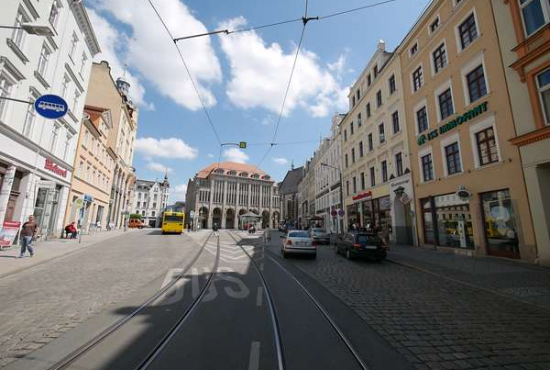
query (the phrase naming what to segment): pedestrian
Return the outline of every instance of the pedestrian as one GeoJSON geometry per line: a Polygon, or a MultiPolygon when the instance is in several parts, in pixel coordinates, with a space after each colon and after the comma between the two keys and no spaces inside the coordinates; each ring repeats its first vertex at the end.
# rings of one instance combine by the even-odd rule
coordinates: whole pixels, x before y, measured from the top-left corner
{"type": "Polygon", "coordinates": [[[32,246],[33,240],[36,236],[38,231],[38,226],[34,220],[34,216],[30,215],[27,222],[25,222],[22,226],[20,234],[21,242],[21,249],[20,253],[19,258],[23,258],[25,254],[26,250],[28,250],[32,258],[34,255],[34,251],[32,246]]]}
{"type": "Polygon", "coordinates": [[[77,230],[75,224],[75,222],[74,221],[65,227],[66,237],[68,238],[75,239],[77,236],[77,230]]]}
{"type": "Polygon", "coordinates": [[[217,223],[214,223],[213,228],[214,234],[215,236],[219,236],[219,228],[217,223]]]}
{"type": "Polygon", "coordinates": [[[386,226],[382,227],[380,234],[382,240],[385,246],[389,246],[389,238],[391,233],[390,229],[386,226]]]}

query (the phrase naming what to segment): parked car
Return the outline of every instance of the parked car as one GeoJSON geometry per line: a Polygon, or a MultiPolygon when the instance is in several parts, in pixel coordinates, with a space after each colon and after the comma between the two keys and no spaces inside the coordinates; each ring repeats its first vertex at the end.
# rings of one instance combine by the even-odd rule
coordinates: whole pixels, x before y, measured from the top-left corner
{"type": "Polygon", "coordinates": [[[283,240],[281,248],[281,253],[285,259],[289,254],[304,254],[309,255],[313,258],[316,258],[317,250],[316,244],[310,236],[307,231],[294,230],[290,231],[286,235],[282,236],[283,240]]]}
{"type": "Polygon", "coordinates": [[[373,259],[380,261],[386,258],[387,252],[387,248],[380,237],[373,233],[358,232],[356,233],[346,233],[341,237],[337,238],[335,246],[335,252],[338,254],[344,254],[349,260],[357,257],[364,257],[373,259]]]}
{"type": "Polygon", "coordinates": [[[141,219],[130,219],[128,223],[128,227],[131,228],[136,228],[141,229],[145,227],[146,226],[142,221],[141,219]]]}
{"type": "Polygon", "coordinates": [[[313,240],[319,244],[330,244],[330,236],[325,229],[321,228],[312,228],[310,231],[310,235],[313,240]]]}

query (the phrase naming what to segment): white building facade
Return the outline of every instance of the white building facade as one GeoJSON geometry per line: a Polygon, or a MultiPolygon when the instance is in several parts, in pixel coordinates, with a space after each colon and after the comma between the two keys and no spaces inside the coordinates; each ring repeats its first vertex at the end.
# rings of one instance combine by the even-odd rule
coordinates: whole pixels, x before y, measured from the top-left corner
{"type": "Polygon", "coordinates": [[[162,215],[167,206],[170,188],[167,176],[166,175],[163,182],[136,179],[134,196],[131,213],[136,214],[140,214],[144,223],[151,227],[160,227],[162,220],[162,215]]]}
{"type": "Polygon", "coordinates": [[[343,219],[339,211],[343,208],[341,198],[341,150],[340,123],[346,115],[335,115],[332,120],[331,137],[324,138],[315,154],[316,160],[311,162],[315,164],[315,210],[316,216],[323,218],[323,223],[327,231],[333,233],[339,233],[343,231],[343,219]]]}
{"type": "Polygon", "coordinates": [[[85,9],[82,3],[65,0],[32,1],[28,0],[3,1],[0,16],[0,25],[19,26],[25,23],[36,23],[50,26],[55,36],[48,37],[31,35],[20,29],[0,29],[0,97],[21,100],[21,102],[0,98],[0,225],[5,221],[23,221],[33,213],[39,224],[42,235],[60,235],[63,226],[63,218],[68,196],[81,120],[89,79],[92,57],[101,51],[85,9]],[[59,120],[46,120],[35,113],[32,104],[26,104],[45,94],[55,94],[63,97],[69,105],[69,113],[59,120]]]}

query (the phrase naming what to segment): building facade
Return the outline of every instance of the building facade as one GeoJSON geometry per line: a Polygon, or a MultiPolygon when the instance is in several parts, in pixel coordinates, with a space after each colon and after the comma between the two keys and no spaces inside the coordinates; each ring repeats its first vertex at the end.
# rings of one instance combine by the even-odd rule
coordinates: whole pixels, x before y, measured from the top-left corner
{"type": "MultiPolygon", "coordinates": [[[[111,184],[109,205],[107,211],[106,226],[110,229],[123,227],[127,223],[133,197],[133,191],[135,184],[135,172],[132,166],[134,145],[136,137],[138,122],[138,112],[137,108],[128,97],[129,84],[124,79],[119,77],[115,82],[111,74],[111,70],[108,63],[104,61],[93,64],[89,90],[85,105],[111,111],[112,125],[111,133],[107,138],[107,151],[114,159],[114,166],[111,184]]],[[[73,197],[72,201],[77,201],[73,197]]]]}
{"type": "Polygon", "coordinates": [[[64,225],[74,222],[83,233],[105,229],[107,225],[107,212],[109,205],[110,193],[116,158],[113,152],[109,150],[107,144],[108,138],[112,133],[113,125],[111,111],[104,108],[86,106],[79,137],[74,166],[69,195],[69,205],[66,209],[64,225]]]}
{"type": "Polygon", "coordinates": [[[188,221],[192,210],[197,216],[196,224],[203,228],[210,228],[215,224],[222,228],[229,229],[239,228],[239,216],[252,212],[261,217],[261,228],[278,228],[280,217],[280,199],[278,186],[270,176],[264,172],[251,165],[229,162],[213,163],[197,173],[194,178],[189,180],[186,196],[187,217],[188,221]]]}
{"type": "Polygon", "coordinates": [[[538,253],[536,262],[546,266],[550,266],[550,193],[550,129],[550,2],[538,0],[529,1],[501,1],[492,0],[493,12],[498,32],[503,61],[505,68],[516,131],[516,135],[510,142],[520,149],[525,182],[527,189],[538,253]]]}
{"type": "Polygon", "coordinates": [[[298,184],[298,200],[300,204],[298,215],[298,226],[304,230],[309,224],[309,220],[315,216],[315,170],[317,159],[314,155],[311,159],[306,162],[303,167],[303,176],[298,184]]]}
{"type": "Polygon", "coordinates": [[[89,81],[91,60],[100,50],[96,37],[84,6],[81,2],[62,0],[28,1],[3,1],[0,16],[0,24],[19,26],[23,23],[49,24],[55,35],[46,37],[27,34],[21,29],[14,30],[0,29],[0,97],[32,102],[43,94],[55,94],[64,98],[69,106],[69,111],[62,119],[48,120],[37,115],[32,105],[0,98],[0,224],[4,221],[24,221],[32,213],[40,226],[41,235],[60,235],[62,230],[83,110],[89,81]]]}
{"type": "Polygon", "coordinates": [[[315,210],[316,216],[323,219],[323,224],[327,231],[333,233],[338,233],[342,232],[344,223],[340,210],[343,209],[342,201],[341,174],[341,141],[340,124],[345,115],[335,115],[332,120],[331,133],[330,137],[323,139],[315,154],[317,158],[315,161],[315,210]]]}
{"type": "Polygon", "coordinates": [[[396,53],[386,51],[384,42],[380,41],[376,51],[358,79],[352,87],[349,96],[350,110],[341,123],[343,187],[346,207],[346,228],[385,229],[391,230],[390,241],[402,244],[415,244],[414,221],[414,200],[410,155],[405,117],[404,95],[405,91],[401,78],[400,58],[396,53]]]}
{"type": "Polygon", "coordinates": [[[142,222],[151,227],[160,227],[162,222],[162,212],[166,209],[169,195],[170,187],[167,174],[162,182],[136,179],[135,186],[134,196],[130,213],[142,215],[142,222]]]}
{"type": "Polygon", "coordinates": [[[297,226],[298,224],[299,216],[298,216],[300,204],[298,193],[298,185],[302,178],[303,174],[303,167],[294,168],[294,166],[292,166],[291,170],[287,172],[284,179],[279,185],[279,190],[281,206],[281,220],[286,224],[293,226],[297,226]]]}
{"type": "Polygon", "coordinates": [[[537,256],[534,235],[519,150],[509,141],[516,137],[516,133],[501,55],[491,0],[461,1],[433,0],[398,48],[402,72],[403,86],[406,96],[405,102],[406,122],[408,126],[415,188],[416,216],[420,244],[451,248],[459,253],[517,258],[533,262],[537,256]]]}

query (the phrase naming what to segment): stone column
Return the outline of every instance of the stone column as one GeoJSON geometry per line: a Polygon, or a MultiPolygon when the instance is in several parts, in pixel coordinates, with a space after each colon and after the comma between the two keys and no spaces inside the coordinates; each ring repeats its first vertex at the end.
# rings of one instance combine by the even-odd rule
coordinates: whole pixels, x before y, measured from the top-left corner
{"type": "Polygon", "coordinates": [[[6,215],[8,203],[12,188],[15,176],[16,170],[15,166],[11,165],[6,172],[4,177],[2,186],[0,194],[0,227],[2,226],[6,215]]]}
{"type": "Polygon", "coordinates": [[[248,185],[248,190],[247,207],[247,214],[250,209],[251,207],[251,202],[252,192],[253,184],[249,182],[248,185]]]}

